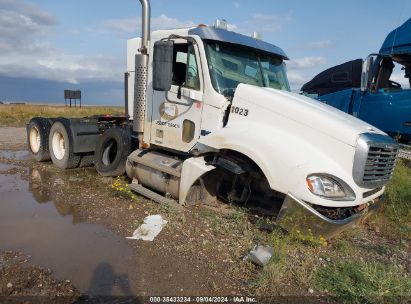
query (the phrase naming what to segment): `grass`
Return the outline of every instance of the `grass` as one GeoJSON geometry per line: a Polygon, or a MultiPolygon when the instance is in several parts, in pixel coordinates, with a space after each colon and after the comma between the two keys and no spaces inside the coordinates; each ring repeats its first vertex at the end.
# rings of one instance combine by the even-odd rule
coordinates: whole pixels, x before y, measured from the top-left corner
{"type": "MultiPolygon", "coordinates": [[[[411,239],[411,226],[410,222],[411,214],[411,170],[410,163],[405,161],[399,161],[398,163],[392,180],[386,189],[384,203],[384,208],[383,212],[390,221],[390,233],[395,233],[402,238],[411,239]]],[[[382,228],[386,229],[385,224],[382,228]]]]}
{"type": "Polygon", "coordinates": [[[411,279],[402,268],[395,266],[387,265],[377,262],[344,261],[331,264],[317,268],[314,274],[314,280],[317,287],[344,302],[349,303],[386,303],[395,301],[395,298],[404,299],[411,297],[411,279]]]}
{"type": "Polygon", "coordinates": [[[382,210],[366,221],[366,225],[361,225],[354,229],[346,231],[328,243],[302,238],[294,234],[284,234],[276,230],[271,233],[266,244],[274,247],[274,255],[269,263],[259,273],[254,283],[255,292],[259,295],[266,296],[284,292],[285,282],[291,283],[293,287],[287,287],[291,295],[302,291],[312,290],[317,294],[335,297],[336,302],[355,303],[389,303],[393,302],[404,303],[411,295],[411,286],[410,271],[406,270],[408,241],[410,240],[411,194],[411,167],[409,162],[399,161],[392,180],[386,189],[385,195],[382,201],[382,210]]]}
{"type": "Polygon", "coordinates": [[[257,294],[262,295],[273,294],[278,292],[278,287],[285,274],[286,267],[287,263],[287,250],[289,243],[289,237],[285,235],[278,230],[274,230],[274,231],[270,233],[269,240],[269,245],[274,248],[274,252],[268,264],[263,268],[259,277],[255,283],[256,290],[257,294]]]}
{"type": "Polygon", "coordinates": [[[12,126],[17,127],[26,125],[32,117],[38,116],[45,117],[57,117],[61,116],[68,117],[82,117],[100,114],[106,114],[119,115],[124,113],[122,107],[110,107],[88,106],[84,106],[81,108],[71,108],[63,106],[43,105],[25,104],[27,105],[0,105],[0,126],[12,126]]]}

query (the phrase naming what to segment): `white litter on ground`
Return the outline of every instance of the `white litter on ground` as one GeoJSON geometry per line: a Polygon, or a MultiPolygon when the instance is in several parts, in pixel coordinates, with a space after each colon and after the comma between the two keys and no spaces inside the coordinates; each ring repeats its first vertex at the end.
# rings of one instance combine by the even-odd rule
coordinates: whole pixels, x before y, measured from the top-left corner
{"type": "Polygon", "coordinates": [[[264,266],[268,263],[272,256],[274,252],[274,248],[266,246],[256,245],[244,258],[243,260],[249,260],[256,264],[260,266],[264,266]]]}
{"type": "Polygon", "coordinates": [[[161,215],[149,215],[151,216],[147,216],[144,220],[144,223],[138,228],[134,231],[132,237],[127,237],[127,239],[133,239],[137,240],[141,239],[145,241],[153,241],[156,236],[160,233],[163,228],[167,223],[167,221],[163,219],[161,215]]]}

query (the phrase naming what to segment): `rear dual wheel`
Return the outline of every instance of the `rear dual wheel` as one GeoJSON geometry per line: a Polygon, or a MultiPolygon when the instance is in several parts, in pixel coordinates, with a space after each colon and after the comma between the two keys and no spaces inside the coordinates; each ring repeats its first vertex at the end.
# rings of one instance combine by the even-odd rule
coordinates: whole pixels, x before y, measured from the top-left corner
{"type": "Polygon", "coordinates": [[[49,142],[49,134],[51,125],[48,119],[39,117],[34,117],[36,118],[32,118],[27,126],[27,132],[28,146],[30,154],[39,162],[46,161],[50,161],[49,142]]]}
{"type": "Polygon", "coordinates": [[[81,157],[80,155],[73,152],[73,140],[70,131],[70,127],[68,119],[58,119],[52,126],[50,130],[49,137],[49,146],[50,156],[53,164],[62,169],[68,169],[77,167],[79,165],[81,157]]]}

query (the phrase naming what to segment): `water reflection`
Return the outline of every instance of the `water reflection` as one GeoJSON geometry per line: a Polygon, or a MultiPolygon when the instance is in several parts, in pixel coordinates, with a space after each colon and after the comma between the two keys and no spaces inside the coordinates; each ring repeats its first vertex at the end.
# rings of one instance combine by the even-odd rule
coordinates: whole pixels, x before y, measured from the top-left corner
{"type": "Polygon", "coordinates": [[[70,204],[66,203],[67,197],[63,193],[59,193],[57,190],[65,184],[65,181],[56,174],[54,174],[49,171],[45,170],[41,170],[34,168],[29,168],[29,190],[32,194],[35,200],[39,203],[48,203],[52,202],[54,206],[58,212],[61,216],[72,215],[73,217],[73,223],[77,223],[81,222],[80,216],[77,216],[70,204]]]}
{"type": "Polygon", "coordinates": [[[137,282],[136,274],[132,270],[133,252],[123,238],[101,225],[81,223],[81,211],[67,203],[69,196],[65,192],[68,180],[53,172],[37,169],[29,169],[28,181],[19,174],[0,174],[0,249],[20,251],[31,256],[30,263],[50,268],[58,279],[64,280],[68,279],[81,291],[90,296],[111,295],[132,295],[136,287],[132,282],[137,282]]]}

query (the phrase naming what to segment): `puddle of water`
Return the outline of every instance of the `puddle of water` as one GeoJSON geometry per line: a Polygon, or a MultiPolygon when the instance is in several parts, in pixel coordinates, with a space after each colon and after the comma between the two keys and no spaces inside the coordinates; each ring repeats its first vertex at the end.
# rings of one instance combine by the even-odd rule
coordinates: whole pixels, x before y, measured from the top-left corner
{"type": "Polygon", "coordinates": [[[0,161],[0,171],[6,171],[13,168],[14,166],[9,164],[1,163],[0,161]]]}
{"type": "Polygon", "coordinates": [[[62,200],[56,199],[52,189],[48,189],[42,185],[43,180],[51,177],[46,173],[33,168],[30,172],[29,181],[23,180],[19,174],[11,175],[0,175],[0,244],[2,250],[9,250],[20,251],[31,256],[30,263],[51,268],[55,277],[61,280],[70,280],[79,290],[88,295],[94,296],[109,295],[135,295],[131,282],[135,280],[131,271],[130,263],[133,256],[131,249],[122,238],[101,225],[81,223],[75,215],[71,207],[62,200]]]}
{"type": "Polygon", "coordinates": [[[14,151],[0,150],[0,158],[2,158],[10,160],[28,160],[30,157],[29,152],[26,150],[14,151]]]}

